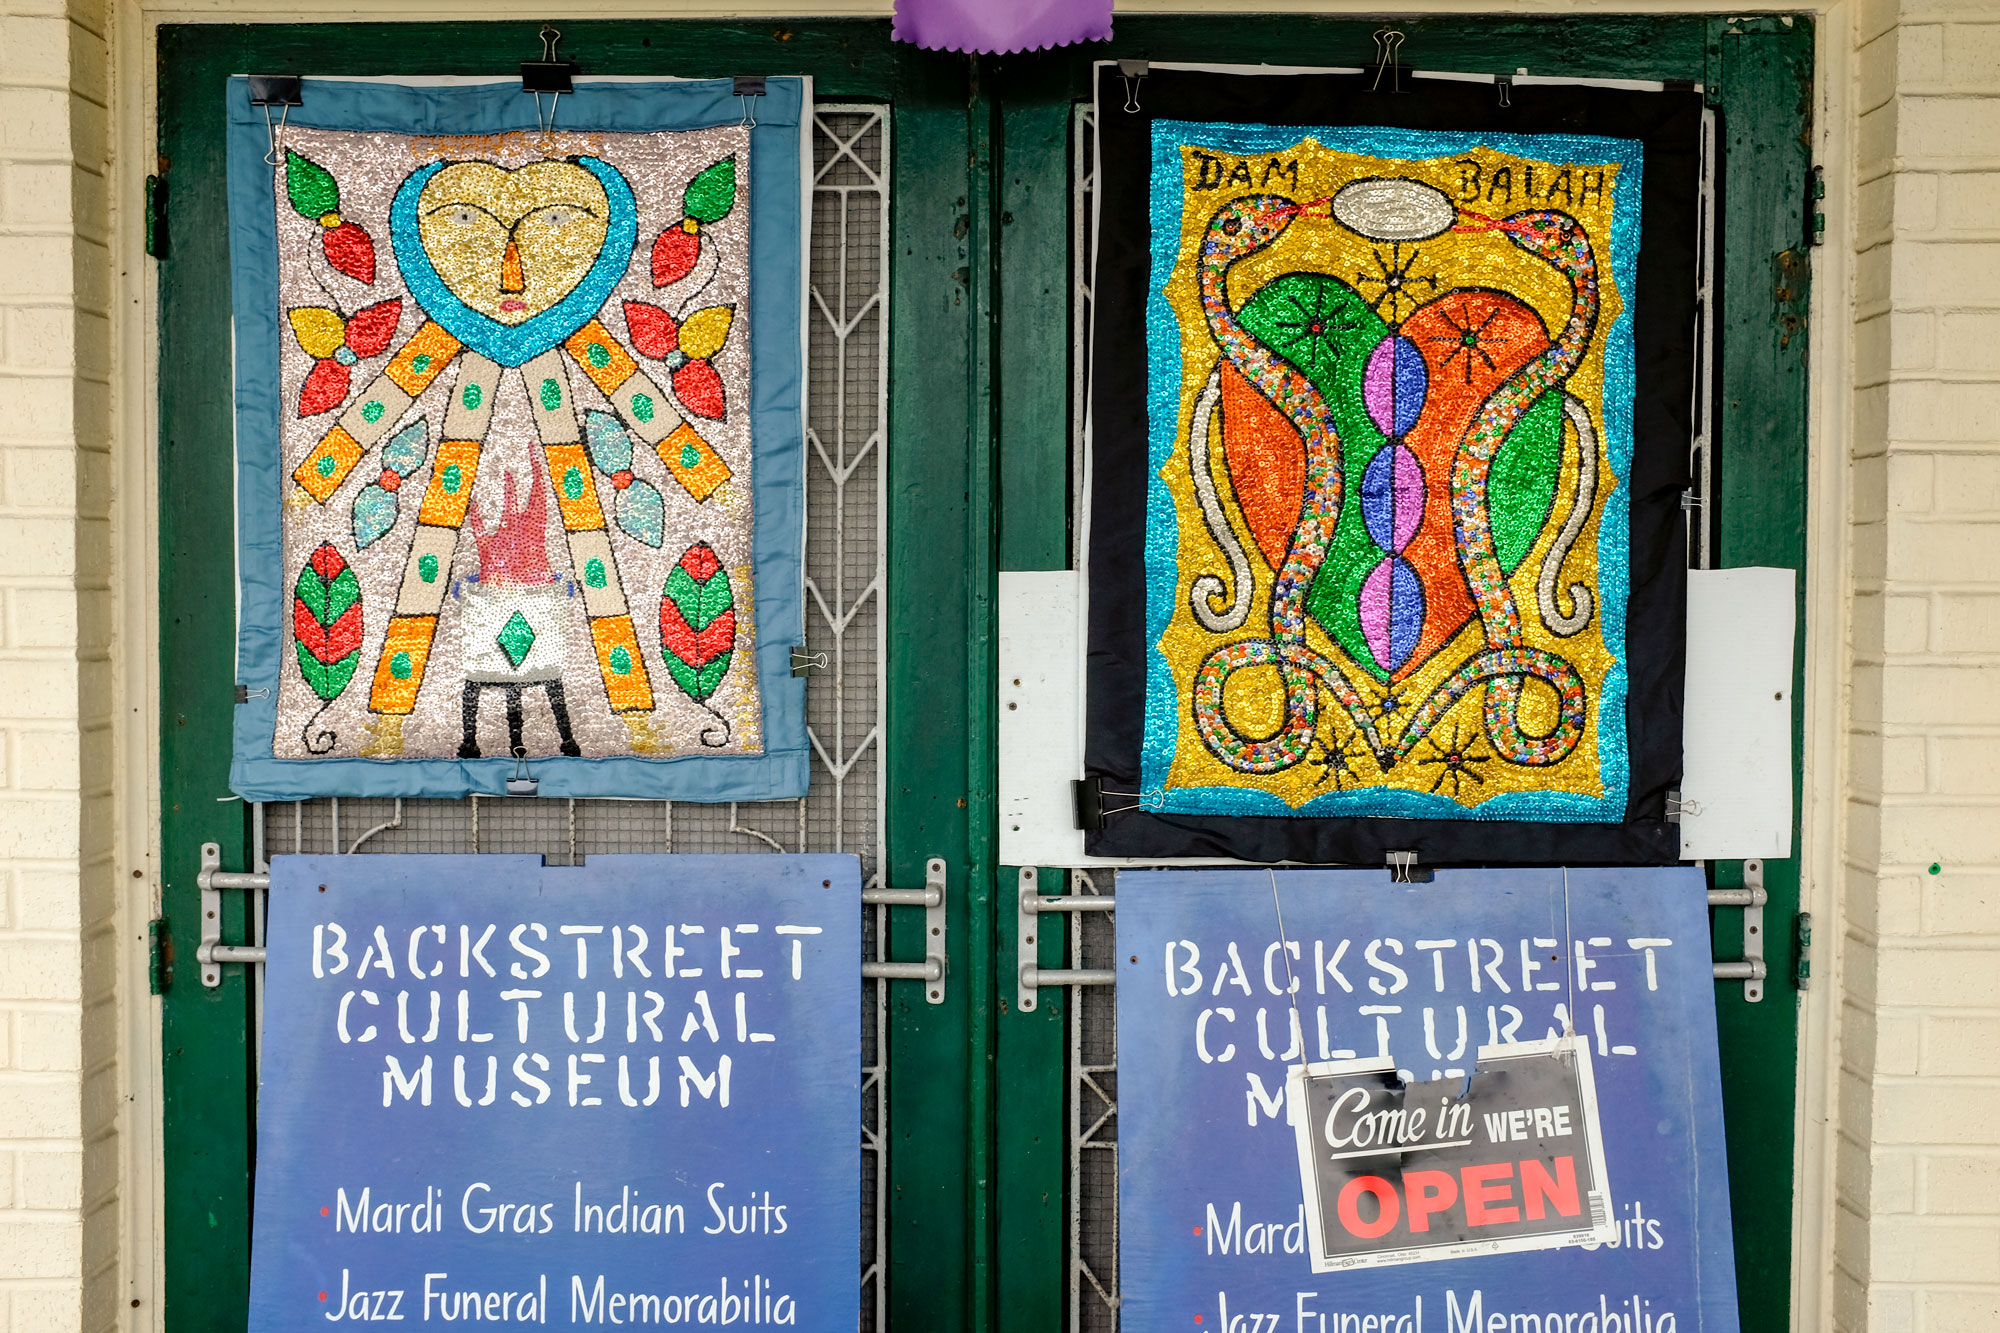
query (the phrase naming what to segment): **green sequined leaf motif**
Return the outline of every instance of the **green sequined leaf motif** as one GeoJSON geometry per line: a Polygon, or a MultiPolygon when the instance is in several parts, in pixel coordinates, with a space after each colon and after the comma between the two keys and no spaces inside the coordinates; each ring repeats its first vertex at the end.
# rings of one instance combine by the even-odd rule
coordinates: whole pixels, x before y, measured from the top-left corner
{"type": "Polygon", "coordinates": [[[728,573],[708,544],[700,541],[689,548],[671,570],[663,590],[660,614],[662,653],[667,669],[681,689],[696,702],[705,704],[726,675],[732,660],[736,634],[735,600],[728,573]]]}
{"type": "Polygon", "coordinates": [[[285,185],[288,201],[295,212],[303,217],[314,220],[339,211],[340,197],[338,185],[332,174],[318,164],[292,150],[286,149],[285,185]]]}
{"type": "Polygon", "coordinates": [[[703,224],[714,224],[733,210],[737,189],[736,163],[733,156],[715,163],[704,169],[692,179],[684,192],[683,207],[685,215],[703,224]]]}
{"type": "Polygon", "coordinates": [[[323,702],[332,703],[348,686],[359,662],[363,625],[360,586],[354,572],[334,546],[327,542],[318,547],[300,570],[294,585],[293,625],[296,657],[302,678],[323,702]]]}

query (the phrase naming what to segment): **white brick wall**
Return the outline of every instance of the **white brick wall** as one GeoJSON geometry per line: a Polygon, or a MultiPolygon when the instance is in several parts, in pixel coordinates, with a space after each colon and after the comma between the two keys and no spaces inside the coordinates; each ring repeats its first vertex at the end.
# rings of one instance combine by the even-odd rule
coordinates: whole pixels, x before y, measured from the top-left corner
{"type": "Polygon", "coordinates": [[[0,420],[0,1330],[29,1333],[111,1328],[117,1320],[117,974],[110,923],[116,896],[111,861],[112,721],[109,378],[108,55],[105,12],[93,4],[14,0],[0,10],[0,400],[8,409],[0,420]]]}
{"type": "Polygon", "coordinates": [[[2000,1328],[2000,810],[2000,568],[1991,557],[2000,538],[2000,4],[1983,0],[1884,0],[1863,9],[1857,56],[1860,67],[1851,554],[1854,583],[1840,1148],[1837,1171],[1836,1311],[1841,1328],[1946,1333],[2000,1328]]]}

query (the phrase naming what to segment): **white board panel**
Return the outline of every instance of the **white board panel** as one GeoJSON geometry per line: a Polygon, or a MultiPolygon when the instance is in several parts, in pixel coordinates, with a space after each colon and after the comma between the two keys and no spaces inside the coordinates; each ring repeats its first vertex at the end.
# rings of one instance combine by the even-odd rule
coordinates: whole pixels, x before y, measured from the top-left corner
{"type": "Polygon", "coordinates": [[[1074,571],[1002,572],[999,576],[999,860],[1005,865],[1067,867],[1084,863],[1083,831],[1075,827],[1072,782],[1083,777],[1081,575],[1074,571]]]}
{"type": "Polygon", "coordinates": [[[1795,571],[1776,567],[1689,571],[1681,852],[1684,859],[1782,858],[1791,855],[1793,764],[1791,721],[1796,610],[1795,571]]]}

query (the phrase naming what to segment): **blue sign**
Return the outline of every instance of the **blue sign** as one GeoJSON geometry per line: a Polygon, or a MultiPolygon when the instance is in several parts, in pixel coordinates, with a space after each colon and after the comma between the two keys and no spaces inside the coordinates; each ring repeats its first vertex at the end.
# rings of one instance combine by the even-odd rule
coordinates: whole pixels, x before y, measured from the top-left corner
{"type": "Polygon", "coordinates": [[[570,1328],[611,1325],[851,1328],[856,1311],[859,1244],[860,919],[858,862],[845,856],[592,856],[586,868],[544,867],[535,856],[276,857],[272,867],[250,1319],[252,1333],[374,1321],[570,1328]]]}
{"type": "MultiPolygon", "coordinates": [[[[1433,883],[1392,884],[1383,871],[1165,871],[1120,873],[1117,880],[1120,1265],[1123,1327],[1213,1333],[1485,1333],[1495,1329],[1604,1333],[1736,1333],[1738,1326],[1704,877],[1693,868],[1439,871],[1433,883]],[[1473,1167],[1474,1181],[1443,1179],[1456,1165],[1391,1153],[1369,1165],[1369,1185],[1441,1208],[1445,1193],[1480,1204],[1452,1215],[1472,1248],[1491,1219],[1493,1253],[1315,1274],[1297,1128],[1288,1122],[1287,1075],[1295,1065],[1386,1060],[1385,1086],[1411,1088],[1409,1106],[1496,1095],[1479,1080],[1507,1078],[1481,1049],[1548,1042],[1572,1033],[1587,1047],[1601,1131],[1611,1242],[1504,1253],[1506,1224],[1564,1194],[1545,1183],[1538,1194],[1493,1166],[1473,1167]]],[[[1514,1115],[1494,1114],[1496,1124],[1545,1138],[1567,1132],[1560,1107],[1538,1127],[1531,1096],[1514,1115]]],[[[1356,1208],[1356,1235],[1384,1229],[1385,1203],[1356,1208]]],[[[1479,1152],[1482,1117],[1470,1115],[1464,1138],[1479,1152]]]]}

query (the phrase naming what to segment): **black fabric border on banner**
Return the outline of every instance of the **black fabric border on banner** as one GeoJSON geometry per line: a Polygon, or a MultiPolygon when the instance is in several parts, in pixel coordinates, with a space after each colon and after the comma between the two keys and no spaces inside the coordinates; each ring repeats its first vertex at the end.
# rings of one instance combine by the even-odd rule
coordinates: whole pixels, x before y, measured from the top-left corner
{"type": "Polygon", "coordinates": [[[1686,581],[1682,494],[1689,484],[1702,96],[1692,91],[1635,91],[1574,85],[1514,85],[1506,108],[1490,83],[1406,77],[1405,94],[1371,93],[1366,75],[1241,74],[1154,68],[1135,87],[1138,112],[1126,112],[1127,88],[1115,65],[1097,71],[1097,251],[1093,277],[1092,476],[1085,771],[1103,790],[1103,827],[1085,833],[1090,855],[1381,866],[1388,852],[1413,851],[1421,865],[1664,864],[1679,860],[1679,830],[1666,816],[1666,798],[1681,774],[1686,581]],[[1630,785],[1624,823],[1584,823],[1348,817],[1227,816],[1160,813],[1138,809],[1147,656],[1145,550],[1148,445],[1145,311],[1150,277],[1151,128],[1154,118],[1294,126],[1362,126],[1444,131],[1598,135],[1640,140],[1645,151],[1635,312],[1636,381],[1630,507],[1630,591],[1626,624],[1630,785]]]}

